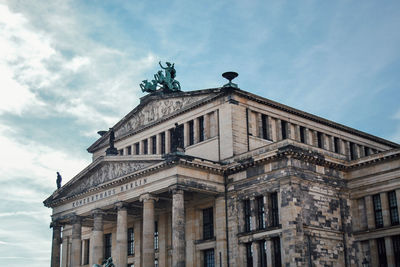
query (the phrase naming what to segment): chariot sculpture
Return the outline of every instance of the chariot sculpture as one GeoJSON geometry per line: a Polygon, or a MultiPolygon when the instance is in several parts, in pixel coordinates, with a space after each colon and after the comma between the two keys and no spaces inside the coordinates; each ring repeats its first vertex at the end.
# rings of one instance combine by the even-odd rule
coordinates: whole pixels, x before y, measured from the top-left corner
{"type": "Polygon", "coordinates": [[[162,70],[160,70],[154,75],[154,79],[150,82],[146,79],[141,82],[140,86],[143,92],[147,92],[150,93],[154,92],[158,89],[158,85],[160,86],[159,88],[164,92],[170,92],[179,91],[181,90],[180,83],[176,80],[175,79],[176,75],[176,71],[174,67],[174,63],[166,62],[166,67],[164,67],[159,61],[159,64],[162,69],[162,70]],[[165,74],[163,74],[163,69],[165,74]]]}

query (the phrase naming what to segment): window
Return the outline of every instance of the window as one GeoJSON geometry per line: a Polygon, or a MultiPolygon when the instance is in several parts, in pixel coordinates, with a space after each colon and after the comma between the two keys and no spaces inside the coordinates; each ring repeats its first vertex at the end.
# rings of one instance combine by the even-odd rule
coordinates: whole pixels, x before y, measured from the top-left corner
{"type": "Polygon", "coordinates": [[[127,267],[134,267],[134,264],[127,264],[127,267]]]}
{"type": "Polygon", "coordinates": [[[157,154],[157,149],[156,136],[152,136],[151,139],[152,150],[152,154],[157,154]]]}
{"type": "Polygon", "coordinates": [[[270,193],[271,211],[271,222],[270,226],[273,227],[278,227],[279,225],[279,219],[278,202],[277,193],[272,193],[271,195],[270,193]]]}
{"type": "Polygon", "coordinates": [[[267,255],[266,250],[267,252],[266,245],[266,241],[264,240],[260,242],[259,241],[260,251],[260,261],[261,267],[266,267],[267,265],[267,255]]]}
{"type": "Polygon", "coordinates": [[[272,243],[273,251],[273,266],[277,267],[281,267],[282,266],[281,261],[281,252],[280,243],[280,239],[279,237],[275,237],[271,239],[272,243]]]}
{"type": "Polygon", "coordinates": [[[288,131],[287,127],[288,129],[287,125],[288,126],[286,121],[282,120],[281,121],[281,127],[282,139],[286,139],[287,137],[287,129],[288,131]]]}
{"type": "Polygon", "coordinates": [[[205,240],[210,239],[214,237],[214,233],[213,216],[213,209],[211,206],[210,208],[204,209],[203,210],[203,239],[205,240]]]}
{"type": "Polygon", "coordinates": [[[378,267],[387,267],[387,262],[386,253],[385,242],[384,238],[380,238],[376,240],[377,242],[378,255],[379,263],[378,267]]]}
{"type": "Polygon", "coordinates": [[[165,132],[162,132],[161,135],[161,154],[165,154],[166,153],[165,138],[165,132]]]}
{"type": "Polygon", "coordinates": [[[262,138],[265,139],[270,140],[269,136],[268,125],[269,127],[268,122],[268,117],[266,115],[262,114],[261,116],[262,124],[262,138]]]}
{"type": "Polygon", "coordinates": [[[355,144],[351,142],[350,143],[350,159],[352,160],[356,159],[356,144],[355,144]]]}
{"type": "Polygon", "coordinates": [[[244,201],[244,212],[245,228],[245,232],[248,232],[252,230],[251,219],[251,211],[250,200],[248,199],[244,201]]]}
{"type": "Polygon", "coordinates": [[[132,228],[128,228],[128,238],[127,236],[128,244],[128,255],[134,255],[134,229],[132,228]]]}
{"type": "Polygon", "coordinates": [[[306,143],[306,139],[305,136],[306,138],[305,129],[306,131],[305,127],[301,126],[300,127],[300,139],[301,143],[306,143]]]}
{"type": "Polygon", "coordinates": [[[89,259],[90,243],[90,239],[87,239],[83,240],[83,265],[85,265],[89,264],[89,259]]]}
{"type": "Polygon", "coordinates": [[[265,216],[264,201],[264,197],[262,196],[260,196],[256,198],[257,208],[257,215],[258,225],[258,229],[265,229],[265,216]]]}
{"type": "Polygon", "coordinates": [[[389,192],[388,193],[389,207],[390,211],[391,225],[395,225],[399,224],[399,217],[397,204],[396,193],[395,191],[391,191],[389,192]]]}
{"type": "Polygon", "coordinates": [[[209,250],[205,250],[203,256],[204,254],[204,267],[213,267],[215,266],[214,253],[214,249],[207,249],[209,250]]]}
{"type": "Polygon", "coordinates": [[[193,145],[194,143],[194,121],[192,120],[188,122],[189,126],[189,145],[193,145]]]}
{"type": "Polygon", "coordinates": [[[128,146],[127,149],[127,155],[131,155],[132,153],[132,151],[131,146],[128,146]]]}
{"type": "Polygon", "coordinates": [[[364,146],[364,154],[365,156],[369,156],[370,155],[369,150],[369,148],[364,146]]]}
{"type": "Polygon", "coordinates": [[[246,259],[247,267],[253,267],[253,254],[252,245],[251,243],[247,243],[246,246],[246,259]]]}
{"type": "Polygon", "coordinates": [[[154,240],[154,249],[157,250],[159,249],[159,238],[158,227],[158,223],[159,222],[155,221],[154,240]]]}
{"type": "Polygon", "coordinates": [[[198,118],[199,124],[199,142],[205,141],[204,140],[204,116],[202,116],[198,118]]]}
{"type": "Polygon", "coordinates": [[[373,196],[373,201],[375,217],[375,224],[376,228],[380,228],[383,227],[383,222],[382,209],[380,195],[378,194],[374,195],[373,196]]]}
{"type": "Polygon", "coordinates": [[[159,264],[158,259],[155,259],[154,265],[155,267],[159,267],[159,264]]]}
{"type": "Polygon", "coordinates": [[[111,257],[112,243],[112,238],[111,240],[112,236],[110,232],[109,234],[105,234],[104,237],[105,241],[104,239],[104,258],[107,259],[111,257]]]}
{"type": "Polygon", "coordinates": [[[119,149],[121,150],[118,150],[119,155],[122,156],[123,154],[123,149],[119,149]]]}
{"type": "Polygon", "coordinates": [[[336,153],[340,153],[340,151],[339,138],[335,137],[334,138],[334,152],[336,153]]]}
{"type": "Polygon", "coordinates": [[[143,152],[144,154],[148,154],[148,140],[146,139],[144,140],[143,141],[143,152]]]}
{"type": "Polygon", "coordinates": [[[140,153],[139,143],[135,143],[135,154],[137,155],[141,154],[140,153]]]}
{"type": "Polygon", "coordinates": [[[317,139],[318,147],[320,148],[324,148],[323,143],[323,134],[321,132],[317,132],[317,139]]]}
{"type": "Polygon", "coordinates": [[[400,267],[400,235],[397,235],[392,237],[393,248],[393,252],[395,259],[395,265],[396,267],[400,267]]]}

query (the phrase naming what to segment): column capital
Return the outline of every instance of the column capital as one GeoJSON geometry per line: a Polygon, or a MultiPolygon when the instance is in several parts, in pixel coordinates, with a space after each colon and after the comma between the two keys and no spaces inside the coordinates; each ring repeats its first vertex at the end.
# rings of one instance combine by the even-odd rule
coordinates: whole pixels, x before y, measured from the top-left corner
{"type": "Polygon", "coordinates": [[[156,197],[153,195],[149,193],[145,193],[141,195],[140,196],[139,198],[141,202],[152,200],[153,201],[158,201],[158,197],[156,197]]]}
{"type": "Polygon", "coordinates": [[[49,227],[54,229],[55,228],[59,228],[63,225],[58,221],[60,220],[54,220],[50,223],[49,227]]]}
{"type": "Polygon", "coordinates": [[[70,219],[70,222],[73,224],[80,224],[82,223],[82,219],[84,219],[80,216],[76,215],[72,215],[70,219]]]}
{"type": "Polygon", "coordinates": [[[182,186],[178,185],[174,185],[169,187],[169,192],[173,194],[184,194],[184,188],[182,186]]]}
{"type": "Polygon", "coordinates": [[[119,211],[120,210],[127,210],[128,206],[128,203],[120,201],[115,203],[114,204],[115,209],[119,211]]]}
{"type": "Polygon", "coordinates": [[[92,210],[92,215],[93,217],[98,216],[103,216],[107,213],[105,212],[101,209],[97,208],[97,209],[92,210]]]}

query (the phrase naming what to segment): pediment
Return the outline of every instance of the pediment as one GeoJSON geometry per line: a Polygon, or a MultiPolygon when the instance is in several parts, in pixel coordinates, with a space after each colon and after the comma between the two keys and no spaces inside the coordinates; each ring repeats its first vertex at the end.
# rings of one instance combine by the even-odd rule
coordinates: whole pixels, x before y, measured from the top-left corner
{"type": "Polygon", "coordinates": [[[159,160],[144,161],[132,160],[131,161],[123,160],[119,161],[115,160],[104,160],[83,173],[84,174],[79,174],[75,177],[67,184],[61,189],[63,189],[57,197],[58,198],[67,198],[79,194],[83,193],[91,189],[108,182],[145,168],[149,166],[159,162],[159,160]]]}
{"type": "MultiPolygon", "coordinates": [[[[184,110],[204,101],[209,98],[212,98],[220,92],[218,89],[210,89],[206,90],[202,90],[195,92],[181,92],[169,95],[156,95],[154,96],[150,95],[145,97],[140,104],[113,127],[116,140],[131,133],[150,125],[184,110]]],[[[89,153],[94,151],[101,147],[107,146],[109,142],[108,137],[108,133],[88,148],[89,153]]]]}

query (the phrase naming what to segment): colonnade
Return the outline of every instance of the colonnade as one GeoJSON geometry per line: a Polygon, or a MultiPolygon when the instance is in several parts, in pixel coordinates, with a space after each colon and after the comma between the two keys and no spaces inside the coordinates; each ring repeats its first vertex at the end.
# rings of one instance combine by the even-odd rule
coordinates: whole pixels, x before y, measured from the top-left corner
{"type": "MultiPolygon", "coordinates": [[[[172,194],[172,248],[174,252],[172,256],[172,266],[177,267],[181,267],[185,266],[185,243],[184,190],[175,188],[171,190],[172,194]]],[[[142,237],[141,266],[154,266],[155,258],[154,240],[155,226],[155,203],[159,198],[149,193],[147,193],[140,196],[140,200],[143,204],[143,218],[142,237]]],[[[127,266],[128,252],[128,241],[127,237],[128,221],[128,203],[118,202],[115,205],[117,212],[116,247],[113,260],[116,266],[127,266]]],[[[92,210],[93,226],[91,236],[91,248],[90,255],[92,263],[101,264],[104,258],[104,218],[105,212],[99,209],[92,210]]],[[[74,215],[69,219],[68,224],[72,224],[71,267],[81,266],[82,256],[82,237],[82,217],[74,215]]],[[[61,235],[61,224],[54,220],[51,225],[53,232],[51,267],[60,267],[60,247],[62,242],[61,235]]]]}

